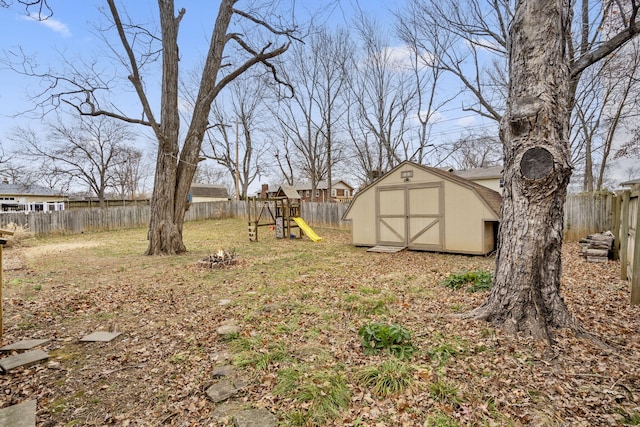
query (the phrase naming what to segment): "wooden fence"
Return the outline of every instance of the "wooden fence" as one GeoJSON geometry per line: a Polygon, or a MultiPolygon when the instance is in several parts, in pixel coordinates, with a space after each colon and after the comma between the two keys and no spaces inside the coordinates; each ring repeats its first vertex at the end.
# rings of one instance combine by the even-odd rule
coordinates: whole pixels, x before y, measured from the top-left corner
{"type": "MultiPolygon", "coordinates": [[[[76,234],[93,231],[107,231],[148,226],[150,219],[150,207],[145,205],[110,207],[105,209],[95,208],[76,209],[63,211],[30,213],[18,212],[0,213],[0,228],[9,228],[13,225],[22,226],[28,229],[37,236],[56,234],[76,234]]],[[[236,217],[241,218],[247,218],[247,205],[245,201],[224,201],[220,202],[192,203],[185,216],[185,221],[193,221],[210,219],[236,217]]],[[[346,228],[350,226],[349,222],[341,221],[342,215],[349,205],[343,204],[313,203],[302,203],[302,215],[307,223],[313,226],[322,226],[346,228]]]]}
{"type": "Polygon", "coordinates": [[[640,238],[636,238],[636,230],[640,220],[640,187],[636,186],[632,189],[619,192],[615,194],[585,194],[568,196],[565,208],[565,236],[567,240],[576,240],[589,234],[610,230],[614,236],[613,257],[620,260],[620,280],[631,280],[631,305],[640,304],[640,238]]]}
{"type": "Polygon", "coordinates": [[[615,195],[611,193],[585,193],[585,194],[568,195],[565,205],[564,218],[564,235],[566,240],[572,241],[576,241],[584,237],[589,234],[612,230],[612,212],[615,195]]]}
{"type": "Polygon", "coordinates": [[[320,226],[342,228],[346,229],[351,227],[351,221],[341,221],[342,216],[349,206],[349,203],[326,203],[306,202],[302,204],[301,214],[305,222],[313,226],[320,226]]]}

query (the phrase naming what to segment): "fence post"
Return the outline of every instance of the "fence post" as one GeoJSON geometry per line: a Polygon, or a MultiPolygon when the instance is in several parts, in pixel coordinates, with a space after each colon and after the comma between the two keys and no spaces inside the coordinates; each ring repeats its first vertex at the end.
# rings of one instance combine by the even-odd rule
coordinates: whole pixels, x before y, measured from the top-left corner
{"type": "Polygon", "coordinates": [[[640,304],[640,195],[636,205],[636,220],[635,227],[634,250],[632,266],[631,296],[631,300],[630,302],[632,306],[640,304]]]}
{"type": "Polygon", "coordinates": [[[629,214],[630,194],[630,190],[624,190],[622,197],[621,217],[620,248],[620,263],[621,269],[620,280],[628,280],[628,274],[627,267],[628,261],[627,257],[629,233],[629,214]]]}
{"type": "Polygon", "coordinates": [[[620,221],[621,195],[614,195],[612,201],[612,216],[611,220],[612,226],[612,232],[614,236],[613,255],[613,260],[620,260],[620,221]]]}

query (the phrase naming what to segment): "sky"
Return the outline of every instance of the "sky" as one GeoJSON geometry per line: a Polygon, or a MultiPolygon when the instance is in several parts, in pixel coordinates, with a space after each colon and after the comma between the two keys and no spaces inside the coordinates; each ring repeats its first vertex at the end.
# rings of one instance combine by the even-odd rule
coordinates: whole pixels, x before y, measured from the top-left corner
{"type": "MultiPolygon", "coordinates": [[[[49,0],[54,13],[52,17],[39,21],[27,16],[23,7],[15,2],[11,8],[0,8],[0,48],[3,55],[10,55],[20,49],[37,60],[39,66],[58,68],[62,54],[73,63],[95,56],[108,58],[109,52],[104,49],[98,28],[107,22],[98,8],[106,8],[105,0],[49,0]]],[[[41,89],[37,80],[22,77],[0,65],[0,142],[9,146],[8,135],[16,125],[36,127],[40,125],[41,119],[18,114],[29,110],[33,104],[29,100],[29,95],[41,89]]],[[[219,3],[211,0],[176,0],[176,8],[185,7],[187,11],[181,23],[180,32],[180,53],[183,69],[204,56],[207,46],[204,42],[210,33],[219,3]]],[[[393,34],[391,11],[404,3],[399,1],[371,0],[322,0],[327,2],[316,19],[329,25],[350,26],[359,9],[376,18],[383,31],[393,34]]],[[[467,128],[494,130],[496,124],[460,110],[458,102],[437,113],[438,126],[434,131],[435,136],[445,139],[453,139],[467,128]]],[[[137,23],[152,24],[157,20],[157,0],[137,0],[126,2],[127,10],[137,23]]],[[[321,1],[300,0],[296,2],[297,18],[304,24],[312,7],[315,12],[321,1]]],[[[140,130],[141,144],[146,144],[145,149],[152,151],[154,145],[151,138],[145,137],[145,130],[140,130]]],[[[138,112],[137,101],[131,92],[124,92],[116,96],[131,96],[131,104],[138,112]]],[[[389,47],[401,53],[400,41],[389,47]]],[[[291,4],[295,2],[282,0],[282,4],[291,4]]],[[[240,7],[246,0],[241,0],[240,7]]],[[[252,0],[259,2],[268,0],[252,0]]]]}

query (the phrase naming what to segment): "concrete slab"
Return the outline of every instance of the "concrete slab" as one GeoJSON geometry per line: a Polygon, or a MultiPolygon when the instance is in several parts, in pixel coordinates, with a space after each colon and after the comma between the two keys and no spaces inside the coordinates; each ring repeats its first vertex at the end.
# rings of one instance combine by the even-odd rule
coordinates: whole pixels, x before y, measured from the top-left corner
{"type": "Polygon", "coordinates": [[[15,343],[0,347],[0,351],[5,352],[14,351],[20,351],[29,350],[33,348],[44,344],[50,342],[50,339],[29,339],[27,340],[22,340],[15,343]]]}
{"type": "Polygon", "coordinates": [[[36,400],[30,400],[22,403],[1,409],[0,410],[0,427],[36,427],[36,400]]]}
{"type": "Polygon", "coordinates": [[[402,251],[407,248],[405,247],[407,246],[388,246],[378,245],[380,246],[375,246],[368,249],[367,248],[367,252],[388,253],[396,253],[402,251]]]}
{"type": "Polygon", "coordinates": [[[222,380],[208,388],[206,392],[209,397],[216,403],[222,402],[230,397],[238,391],[238,390],[232,382],[227,380],[222,380]]]}
{"type": "Polygon", "coordinates": [[[121,334],[121,332],[116,332],[98,331],[90,334],[80,339],[81,342],[109,342],[121,334]]]}
{"type": "Polygon", "coordinates": [[[234,372],[234,368],[233,365],[222,365],[224,366],[219,366],[214,369],[210,374],[214,377],[225,377],[229,376],[234,372]]]}
{"type": "Polygon", "coordinates": [[[49,354],[39,349],[18,354],[1,359],[0,360],[0,367],[4,372],[8,372],[12,369],[19,367],[27,367],[49,358],[49,354]]]}
{"type": "Polygon", "coordinates": [[[277,420],[274,415],[270,413],[267,409],[251,409],[237,412],[233,417],[236,427],[277,427],[277,420]]]}

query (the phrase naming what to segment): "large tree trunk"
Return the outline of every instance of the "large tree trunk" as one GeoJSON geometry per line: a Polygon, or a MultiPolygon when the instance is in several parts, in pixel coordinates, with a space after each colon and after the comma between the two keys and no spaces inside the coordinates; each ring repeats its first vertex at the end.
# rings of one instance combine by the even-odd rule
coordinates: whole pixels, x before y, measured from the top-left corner
{"type": "Polygon", "coordinates": [[[517,3],[511,30],[510,63],[510,82],[507,110],[501,122],[500,132],[504,148],[504,182],[502,213],[494,285],[485,303],[473,312],[475,317],[488,320],[511,333],[521,332],[539,338],[550,338],[550,331],[554,328],[571,326],[574,322],[560,293],[561,253],[563,234],[563,209],[571,171],[569,148],[569,112],[568,108],[569,66],[564,50],[569,26],[569,2],[561,0],[522,0],[517,3]]]}
{"type": "Polygon", "coordinates": [[[175,158],[162,149],[161,143],[158,153],[153,193],[150,207],[151,215],[148,237],[149,243],[146,253],[148,255],[169,255],[186,252],[186,248],[182,240],[182,223],[184,219],[184,214],[176,216],[175,206],[176,196],[176,165],[175,158]]]}
{"type": "MultiPolygon", "coordinates": [[[[174,5],[172,0],[159,1],[162,36],[162,83],[161,106],[161,121],[156,135],[158,139],[158,150],[153,192],[150,206],[151,214],[148,237],[149,243],[146,255],[170,255],[185,252],[185,247],[182,240],[182,229],[181,225],[184,218],[184,212],[176,212],[175,206],[177,194],[177,188],[179,143],[178,143],[180,124],[178,104],[178,89],[179,63],[177,37],[181,16],[174,17],[174,5]]],[[[186,202],[186,192],[184,196],[186,202]]]]}

